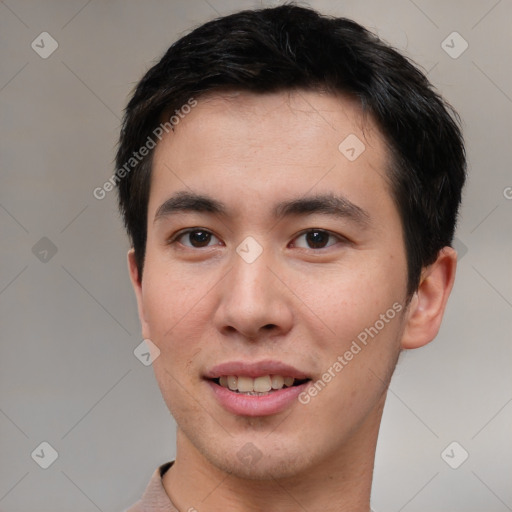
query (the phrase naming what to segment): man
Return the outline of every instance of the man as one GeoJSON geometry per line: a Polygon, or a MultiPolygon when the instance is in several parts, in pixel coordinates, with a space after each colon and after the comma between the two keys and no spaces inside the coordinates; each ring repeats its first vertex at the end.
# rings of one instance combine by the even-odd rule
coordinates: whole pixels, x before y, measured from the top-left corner
{"type": "Polygon", "coordinates": [[[132,243],[128,261],[144,336],[152,350],[154,371],[164,399],[177,424],[177,459],[157,468],[143,496],[129,511],[368,511],[376,443],[386,392],[401,350],[422,347],[436,336],[455,277],[456,254],[451,245],[465,176],[465,159],[462,137],[453,113],[410,62],[353,21],[320,16],[312,10],[291,5],[241,12],[206,23],[175,43],[139,83],[127,108],[117,158],[120,208],[132,243]]]}

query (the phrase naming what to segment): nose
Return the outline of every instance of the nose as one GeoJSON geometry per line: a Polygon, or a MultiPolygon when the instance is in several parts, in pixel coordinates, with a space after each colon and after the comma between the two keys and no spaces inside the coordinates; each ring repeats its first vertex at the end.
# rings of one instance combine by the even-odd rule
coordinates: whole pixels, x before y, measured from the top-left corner
{"type": "Polygon", "coordinates": [[[249,263],[237,254],[233,255],[234,261],[233,267],[221,284],[219,305],[216,311],[214,320],[217,328],[224,336],[239,337],[255,341],[262,338],[283,335],[290,331],[293,325],[293,312],[290,292],[283,283],[278,266],[264,253],[255,261],[249,263]]]}

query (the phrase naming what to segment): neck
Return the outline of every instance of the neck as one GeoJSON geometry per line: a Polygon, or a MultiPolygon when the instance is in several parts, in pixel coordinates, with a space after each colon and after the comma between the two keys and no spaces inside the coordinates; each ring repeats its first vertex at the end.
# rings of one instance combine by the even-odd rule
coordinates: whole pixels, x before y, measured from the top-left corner
{"type": "Polygon", "coordinates": [[[239,477],[232,473],[228,473],[217,467],[196,449],[181,429],[177,431],[177,454],[175,462],[163,477],[163,485],[169,497],[179,510],[194,512],[205,510],[216,512],[228,510],[239,512],[254,512],[262,510],[269,512],[294,512],[298,510],[306,510],[310,512],[370,512],[370,497],[377,437],[384,404],[384,399],[381,405],[340,448],[323,459],[291,477],[277,479],[253,480],[239,477]]]}

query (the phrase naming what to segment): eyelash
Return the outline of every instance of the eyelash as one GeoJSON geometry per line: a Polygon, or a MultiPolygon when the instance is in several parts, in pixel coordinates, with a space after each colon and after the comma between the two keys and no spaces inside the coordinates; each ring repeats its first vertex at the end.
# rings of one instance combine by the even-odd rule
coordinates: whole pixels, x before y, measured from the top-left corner
{"type": "MultiPolygon", "coordinates": [[[[209,229],[199,228],[190,228],[179,232],[174,235],[168,240],[167,244],[170,245],[177,243],[181,243],[180,239],[185,236],[197,232],[202,232],[212,236],[218,239],[218,237],[212,232],[209,229]]],[[[321,233],[337,240],[337,242],[343,242],[347,243],[349,241],[344,237],[328,230],[317,228],[311,228],[306,230],[305,230],[296,235],[292,242],[299,238],[299,237],[313,233],[321,233]]],[[[310,247],[306,248],[302,247],[301,249],[312,250],[316,252],[330,247],[337,244],[333,243],[325,247],[315,248],[310,247]]],[[[194,247],[191,245],[180,244],[189,249],[205,249],[211,247],[210,245],[203,247],[194,247]]]]}

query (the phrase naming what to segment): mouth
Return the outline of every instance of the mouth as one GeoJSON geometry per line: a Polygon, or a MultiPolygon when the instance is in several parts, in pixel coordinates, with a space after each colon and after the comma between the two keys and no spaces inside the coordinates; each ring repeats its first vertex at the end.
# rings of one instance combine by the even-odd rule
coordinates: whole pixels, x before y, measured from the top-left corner
{"type": "Polygon", "coordinates": [[[236,361],[223,363],[212,368],[203,376],[217,402],[225,411],[240,416],[248,416],[253,417],[274,415],[292,407],[298,400],[299,395],[311,384],[312,378],[296,368],[278,361],[267,360],[258,362],[250,362],[236,361]]]}

